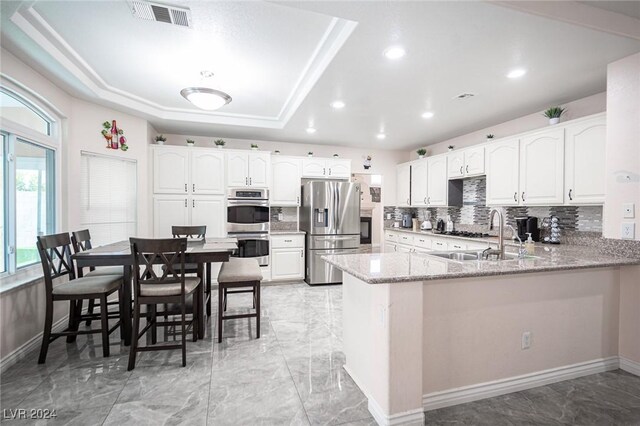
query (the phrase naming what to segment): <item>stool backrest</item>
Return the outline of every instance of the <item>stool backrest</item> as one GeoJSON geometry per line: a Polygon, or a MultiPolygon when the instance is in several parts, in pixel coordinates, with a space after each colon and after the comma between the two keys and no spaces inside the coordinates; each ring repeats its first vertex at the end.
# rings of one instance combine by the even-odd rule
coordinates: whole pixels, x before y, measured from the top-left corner
{"type": "Polygon", "coordinates": [[[172,234],[174,238],[186,237],[187,238],[204,238],[206,235],[206,226],[172,226],[172,234]]]}
{"type": "Polygon", "coordinates": [[[43,270],[45,284],[48,295],[52,293],[52,280],[65,275],[69,275],[69,280],[75,279],[75,273],[74,264],[71,255],[71,241],[68,233],[60,233],[51,235],[37,236],[37,247],[40,257],[43,270]]]}
{"type": "Polygon", "coordinates": [[[185,252],[187,248],[187,238],[153,239],[130,238],[131,249],[131,253],[133,257],[133,264],[134,278],[136,297],[139,293],[139,286],[143,284],[163,284],[176,283],[180,282],[182,285],[182,293],[184,293],[184,284],[185,280],[184,269],[184,264],[185,252]],[[161,276],[155,271],[158,269],[162,271],[161,276]],[[161,268],[154,268],[154,264],[160,266],[161,268]],[[180,265],[180,268],[176,268],[176,264],[180,265]]]}
{"type": "Polygon", "coordinates": [[[71,238],[72,246],[73,244],[74,253],[78,253],[92,248],[91,242],[91,238],[89,230],[85,229],[86,230],[75,231],[72,233],[71,238]]]}

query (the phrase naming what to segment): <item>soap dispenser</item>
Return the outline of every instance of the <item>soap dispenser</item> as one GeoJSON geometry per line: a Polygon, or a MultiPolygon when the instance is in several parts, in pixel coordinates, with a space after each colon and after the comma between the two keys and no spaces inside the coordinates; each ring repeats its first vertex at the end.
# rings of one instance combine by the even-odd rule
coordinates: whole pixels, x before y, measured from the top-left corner
{"type": "Polygon", "coordinates": [[[532,233],[525,233],[529,236],[525,242],[524,246],[526,251],[528,255],[533,255],[535,252],[535,244],[532,238],[532,233]]]}

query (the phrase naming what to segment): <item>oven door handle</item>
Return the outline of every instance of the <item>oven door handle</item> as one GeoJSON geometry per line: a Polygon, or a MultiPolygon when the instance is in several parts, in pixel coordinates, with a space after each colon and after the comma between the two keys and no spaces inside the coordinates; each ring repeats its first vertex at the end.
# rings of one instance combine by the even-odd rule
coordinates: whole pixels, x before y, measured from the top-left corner
{"type": "Polygon", "coordinates": [[[269,207],[269,201],[267,200],[262,201],[252,200],[241,200],[229,199],[228,202],[228,207],[239,206],[244,206],[265,207],[269,207]]]}
{"type": "Polygon", "coordinates": [[[264,234],[252,234],[248,233],[234,234],[230,233],[229,232],[228,237],[232,238],[234,237],[239,240],[238,241],[251,239],[254,240],[260,240],[269,241],[269,236],[264,234]]]}

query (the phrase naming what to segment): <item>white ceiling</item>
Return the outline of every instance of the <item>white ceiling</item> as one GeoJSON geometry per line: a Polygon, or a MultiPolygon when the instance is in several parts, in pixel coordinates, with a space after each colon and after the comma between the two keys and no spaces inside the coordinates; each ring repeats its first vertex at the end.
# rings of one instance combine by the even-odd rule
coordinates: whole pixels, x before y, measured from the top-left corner
{"type": "Polygon", "coordinates": [[[536,16],[485,2],[216,2],[179,0],[171,2],[192,9],[193,29],[132,18],[126,2],[53,1],[1,3],[2,46],[45,73],[73,95],[147,117],[159,132],[395,149],[407,149],[436,142],[605,90],[606,64],[640,50],[640,41],[536,16]],[[204,69],[214,71],[213,85],[234,97],[231,103],[214,113],[198,110],[180,96],[180,88],[199,84],[199,72],[204,69]],[[391,63],[381,53],[393,43],[406,47],[406,57],[391,63]],[[506,79],[506,73],[517,66],[527,69],[527,74],[519,80],[506,79]],[[333,110],[328,104],[339,98],[347,104],[343,110],[333,110]],[[462,101],[453,99],[460,92],[472,92],[478,96],[462,101]],[[427,109],[436,114],[431,120],[420,118],[427,109]],[[318,129],[312,136],[304,131],[310,124],[318,129]],[[388,135],[384,141],[374,138],[382,130],[388,135]]]}

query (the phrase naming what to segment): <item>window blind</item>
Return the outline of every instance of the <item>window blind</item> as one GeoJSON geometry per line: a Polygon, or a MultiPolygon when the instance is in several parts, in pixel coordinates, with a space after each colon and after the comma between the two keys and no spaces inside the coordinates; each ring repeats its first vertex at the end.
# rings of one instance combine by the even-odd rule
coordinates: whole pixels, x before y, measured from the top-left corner
{"type": "Polygon", "coordinates": [[[80,191],[81,213],[80,221],[83,228],[89,229],[93,246],[101,245],[124,240],[136,235],[137,229],[137,164],[135,160],[129,160],[81,152],[81,172],[80,191]]]}

